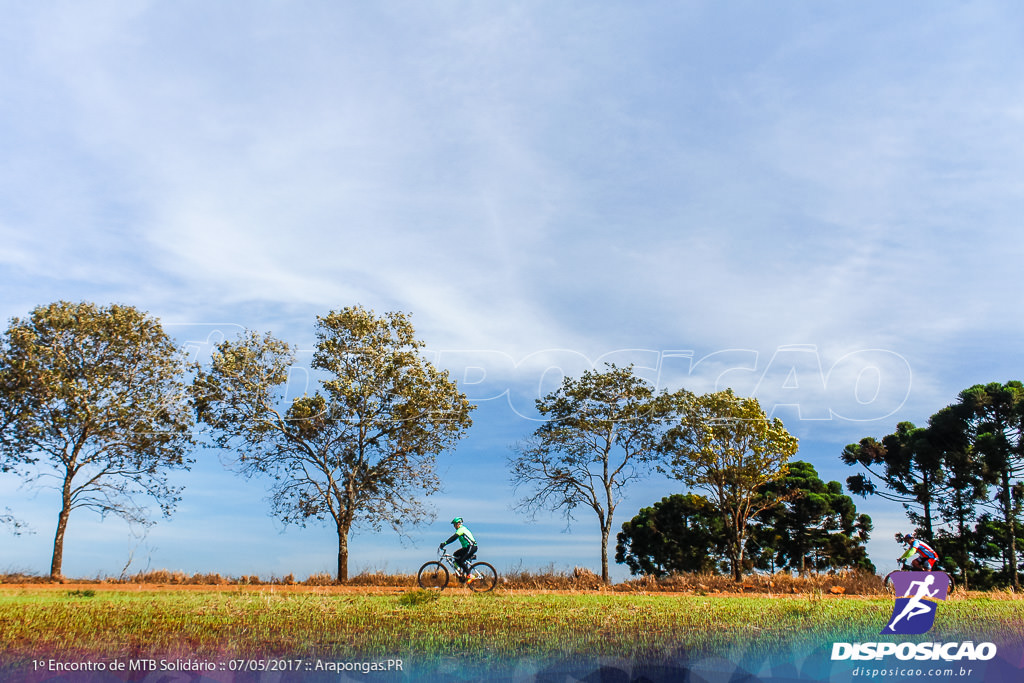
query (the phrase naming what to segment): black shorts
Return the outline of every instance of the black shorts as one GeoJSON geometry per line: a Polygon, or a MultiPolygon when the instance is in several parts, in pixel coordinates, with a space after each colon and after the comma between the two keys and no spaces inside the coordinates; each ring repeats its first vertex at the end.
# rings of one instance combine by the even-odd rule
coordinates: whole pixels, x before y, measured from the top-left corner
{"type": "Polygon", "coordinates": [[[460,548],[453,553],[453,557],[458,561],[467,561],[473,558],[476,554],[478,550],[478,545],[472,545],[465,548],[460,548]]]}

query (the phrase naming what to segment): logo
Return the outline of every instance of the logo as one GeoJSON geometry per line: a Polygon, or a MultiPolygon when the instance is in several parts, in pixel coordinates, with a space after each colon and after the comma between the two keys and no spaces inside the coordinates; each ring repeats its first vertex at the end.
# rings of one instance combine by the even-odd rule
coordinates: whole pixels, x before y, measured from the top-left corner
{"type": "Polygon", "coordinates": [[[941,571],[921,572],[906,571],[893,573],[890,577],[894,587],[896,598],[891,618],[881,634],[915,635],[923,634],[930,630],[934,623],[938,602],[946,600],[950,583],[948,575],[941,571]]]}
{"type": "Polygon", "coordinates": [[[907,642],[902,643],[880,642],[833,643],[831,661],[851,660],[856,661],[881,660],[894,655],[899,661],[989,661],[997,655],[997,646],[989,641],[976,644],[972,641],[964,642],[923,642],[919,643],[907,642]]]}
{"type": "MultiPolygon", "coordinates": [[[[950,584],[949,575],[939,571],[925,572],[904,571],[890,574],[888,578],[892,581],[896,597],[894,608],[885,628],[880,633],[884,635],[920,635],[930,630],[934,624],[938,601],[946,600],[950,584]]],[[[960,642],[833,642],[831,661],[878,661],[893,657],[901,661],[989,661],[997,655],[997,646],[989,641],[976,644],[972,641],[960,642]]],[[[856,669],[853,675],[859,675],[856,669]]]]}

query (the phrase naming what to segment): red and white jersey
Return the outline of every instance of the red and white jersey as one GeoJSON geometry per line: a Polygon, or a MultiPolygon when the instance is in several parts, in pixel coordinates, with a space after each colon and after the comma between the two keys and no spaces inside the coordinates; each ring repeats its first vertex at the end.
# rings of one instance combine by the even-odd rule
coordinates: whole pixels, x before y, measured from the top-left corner
{"type": "Polygon", "coordinates": [[[936,552],[929,545],[915,538],[911,543],[910,547],[925,558],[931,560],[937,560],[938,556],[936,552]]]}

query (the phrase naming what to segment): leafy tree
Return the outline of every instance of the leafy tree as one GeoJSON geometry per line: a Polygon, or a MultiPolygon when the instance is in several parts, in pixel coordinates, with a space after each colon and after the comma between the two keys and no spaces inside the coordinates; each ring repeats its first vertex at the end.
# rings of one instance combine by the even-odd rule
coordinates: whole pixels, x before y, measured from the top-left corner
{"type": "Polygon", "coordinates": [[[294,353],[287,343],[251,332],[218,346],[209,369],[199,372],[196,381],[198,415],[212,430],[217,445],[238,450],[240,472],[247,476],[267,474],[273,477],[271,510],[286,523],[305,524],[308,519],[330,520],[338,535],[337,579],[348,580],[349,533],[360,524],[379,530],[385,523],[400,534],[408,526],[422,522],[430,513],[420,498],[441,488],[435,469],[437,455],[454,446],[471,425],[470,413],[474,408],[445,372],[437,370],[418,353],[424,344],[417,340],[407,314],[394,312],[379,316],[357,305],[317,318],[317,343],[311,366],[325,373],[320,392],[294,400],[287,408],[280,407],[294,353]]]}
{"type": "Polygon", "coordinates": [[[847,485],[852,493],[864,497],[875,495],[887,500],[902,503],[911,521],[919,527],[928,541],[933,540],[937,514],[935,495],[944,478],[941,454],[928,439],[926,429],[916,427],[912,422],[900,422],[895,432],[883,438],[881,443],[870,437],[863,439],[857,444],[849,444],[842,453],[841,458],[846,465],[862,467],[869,475],[859,474],[847,478],[847,485]]]}
{"type": "Polygon", "coordinates": [[[991,477],[968,429],[962,418],[963,412],[950,405],[930,418],[927,436],[933,447],[940,454],[943,470],[941,484],[934,493],[939,516],[950,528],[940,528],[933,539],[935,548],[943,558],[943,567],[948,571],[959,571],[961,584],[965,589],[975,584],[976,560],[982,550],[977,537],[977,528],[974,524],[978,516],[978,507],[986,501],[991,477]]]}
{"type": "Polygon", "coordinates": [[[633,575],[650,575],[661,577],[671,573],[694,572],[717,572],[718,560],[725,555],[726,539],[723,518],[706,497],[693,494],[672,494],[650,507],[642,508],[636,516],[622,525],[622,530],[617,536],[615,562],[626,564],[633,575]]]}
{"type": "Polygon", "coordinates": [[[771,534],[778,564],[803,574],[812,571],[856,566],[873,572],[874,568],[868,559],[865,547],[872,525],[870,517],[858,514],[851,498],[844,494],[840,482],[823,482],[810,462],[796,461],[789,464],[786,476],[765,485],[761,493],[786,500],[763,516],[758,535],[771,534]]]}
{"type": "Polygon", "coordinates": [[[782,535],[782,531],[773,526],[768,520],[764,522],[752,524],[749,533],[744,554],[746,558],[745,563],[745,568],[761,570],[773,574],[779,571],[785,564],[785,559],[780,565],[780,550],[785,540],[782,535]]]}
{"type": "Polygon", "coordinates": [[[656,456],[660,422],[666,406],[647,382],[635,376],[631,367],[621,369],[610,363],[603,372],[588,371],[578,378],[565,378],[559,389],[536,401],[537,408],[545,421],[510,461],[513,483],[517,489],[526,488],[528,492],[517,507],[534,515],[541,509],[562,509],[569,520],[577,507],[589,508],[597,516],[601,532],[602,580],[609,583],[608,546],[614,514],[625,486],[647,474],[656,456]]]}
{"type": "Polygon", "coordinates": [[[864,495],[876,495],[903,502],[911,520],[942,555],[948,569],[959,569],[964,584],[1002,582],[1019,587],[1017,539],[1021,536],[1021,517],[1024,506],[1024,440],[1024,383],[1013,381],[1003,384],[976,385],[960,393],[957,402],[932,415],[927,428],[917,428],[906,422],[899,424],[896,432],[884,438],[882,445],[870,438],[846,447],[843,454],[844,463],[864,466],[871,478],[860,475],[847,479],[852,492],[864,495]],[[981,566],[994,561],[1002,565],[997,573],[981,566]]]}
{"type": "Polygon", "coordinates": [[[763,493],[763,486],[786,475],[788,461],[797,451],[797,439],[788,433],[779,419],[768,419],[756,399],[738,397],[730,390],[698,396],[685,393],[675,394],[678,423],[669,430],[663,443],[663,452],[667,459],[667,471],[687,485],[703,489],[722,515],[727,539],[727,553],[733,576],[737,581],[741,580],[744,567],[744,552],[750,524],[757,516],[782,502],[786,498],[763,493]]]}
{"type": "Polygon", "coordinates": [[[27,320],[13,318],[0,345],[0,382],[5,396],[0,403],[3,413],[2,468],[13,470],[36,486],[46,478],[56,478],[61,503],[52,554],[51,577],[61,576],[65,534],[71,511],[82,508],[118,515],[132,523],[149,524],[148,510],[137,501],[145,495],[155,500],[166,517],[172,513],[181,489],[168,485],[167,474],[170,469],[188,469],[193,419],[184,377],[187,365],[157,320],[129,306],[100,307],[92,303],[71,303],[62,301],[35,308],[27,320]]]}
{"type": "Polygon", "coordinates": [[[1024,509],[1024,484],[1020,481],[1024,473],[1024,384],[1018,381],[1011,381],[1004,384],[994,383],[973,386],[961,392],[952,409],[961,419],[965,433],[970,435],[989,475],[989,481],[997,487],[994,503],[1001,517],[997,524],[994,519],[992,529],[1001,533],[1003,566],[1002,573],[1015,590],[1020,590],[1020,575],[1018,564],[1017,540],[1020,536],[1022,507],[1024,509]]]}
{"type": "MultiPolygon", "coordinates": [[[[988,589],[1012,584],[1012,578],[1007,562],[1006,540],[1009,535],[1007,527],[998,510],[991,512],[985,512],[981,514],[970,538],[969,548],[971,556],[977,561],[971,568],[975,589],[988,589]]],[[[1024,532],[1024,525],[1015,520],[1015,533],[1019,538],[1024,532]]]]}

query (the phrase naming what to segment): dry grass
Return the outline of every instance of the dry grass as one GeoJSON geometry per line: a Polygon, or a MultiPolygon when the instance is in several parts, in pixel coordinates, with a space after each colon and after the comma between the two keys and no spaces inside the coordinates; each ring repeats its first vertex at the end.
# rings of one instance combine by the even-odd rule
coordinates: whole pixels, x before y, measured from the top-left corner
{"type": "Polygon", "coordinates": [[[802,577],[785,573],[749,575],[738,583],[729,576],[702,574],[677,574],[661,579],[648,576],[617,584],[611,588],[617,591],[655,592],[668,591],[705,595],[747,593],[776,595],[785,594],[823,595],[828,594],[867,595],[881,594],[885,592],[881,577],[869,573],[852,571],[829,574],[810,574],[802,577]]]}
{"type": "Polygon", "coordinates": [[[35,584],[50,583],[49,577],[45,577],[27,574],[18,572],[20,573],[11,573],[0,575],[0,583],[19,584],[35,584]]]}
{"type": "MultiPolygon", "coordinates": [[[[398,587],[417,587],[417,578],[415,574],[389,574],[377,571],[378,572],[363,572],[349,579],[345,585],[356,586],[375,586],[398,587]]],[[[341,585],[332,577],[328,577],[333,583],[328,585],[341,585]]]]}
{"type": "Polygon", "coordinates": [[[505,589],[575,591],[582,590],[599,590],[607,588],[599,576],[586,568],[576,567],[570,572],[561,572],[550,568],[541,572],[532,572],[527,570],[515,569],[499,575],[499,585],[505,589]]]}
{"type": "MultiPolygon", "coordinates": [[[[674,575],[664,578],[642,577],[607,586],[601,581],[600,576],[585,568],[577,567],[571,571],[558,571],[551,567],[541,571],[531,571],[518,568],[499,573],[499,587],[506,590],[557,591],[666,592],[706,595],[743,593],[776,595],[787,594],[822,595],[826,594],[873,595],[884,593],[881,578],[876,575],[859,572],[811,575],[803,577],[784,574],[746,576],[739,584],[728,576],[701,574],[674,575]]],[[[300,581],[293,575],[264,578],[254,575],[227,577],[215,573],[189,574],[179,571],[160,570],[140,573],[124,578],[104,578],[88,580],[66,580],[76,584],[138,584],[168,586],[315,586],[386,587],[407,588],[416,586],[416,576],[412,574],[390,574],[379,571],[367,571],[350,578],[347,582],[338,582],[332,574],[318,573],[300,581]]],[[[0,584],[33,584],[50,583],[49,577],[16,573],[0,575],[0,584]]]]}

